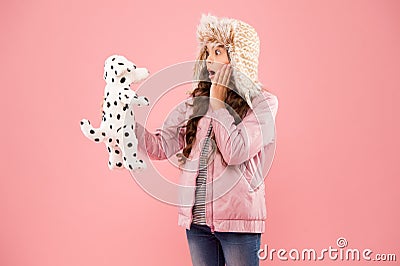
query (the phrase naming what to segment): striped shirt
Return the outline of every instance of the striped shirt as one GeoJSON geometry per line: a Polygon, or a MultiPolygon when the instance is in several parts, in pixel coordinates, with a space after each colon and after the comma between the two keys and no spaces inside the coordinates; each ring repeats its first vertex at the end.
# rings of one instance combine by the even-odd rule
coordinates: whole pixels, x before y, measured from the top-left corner
{"type": "Polygon", "coordinates": [[[205,215],[206,211],[206,190],[207,168],[207,160],[209,148],[210,136],[212,129],[212,122],[210,124],[199,159],[199,172],[196,181],[195,202],[192,210],[193,214],[193,223],[202,225],[206,225],[206,219],[205,215]]]}

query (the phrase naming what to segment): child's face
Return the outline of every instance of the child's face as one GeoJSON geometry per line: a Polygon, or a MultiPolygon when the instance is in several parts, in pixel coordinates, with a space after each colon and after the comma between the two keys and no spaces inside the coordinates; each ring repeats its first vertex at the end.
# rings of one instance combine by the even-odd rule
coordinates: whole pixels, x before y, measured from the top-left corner
{"type": "Polygon", "coordinates": [[[212,81],[215,75],[215,74],[224,64],[228,64],[230,62],[229,60],[228,53],[226,49],[223,45],[217,45],[210,43],[209,42],[206,46],[206,51],[207,55],[206,60],[207,65],[207,69],[209,73],[209,77],[212,81]]]}

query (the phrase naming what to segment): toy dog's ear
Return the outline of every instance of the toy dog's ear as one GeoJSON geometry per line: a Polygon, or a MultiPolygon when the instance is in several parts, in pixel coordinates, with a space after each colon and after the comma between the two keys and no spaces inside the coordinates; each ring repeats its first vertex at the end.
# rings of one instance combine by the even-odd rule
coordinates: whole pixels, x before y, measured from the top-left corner
{"type": "Polygon", "coordinates": [[[104,80],[107,80],[107,76],[110,75],[108,73],[107,64],[104,65],[104,69],[103,76],[104,80]]]}

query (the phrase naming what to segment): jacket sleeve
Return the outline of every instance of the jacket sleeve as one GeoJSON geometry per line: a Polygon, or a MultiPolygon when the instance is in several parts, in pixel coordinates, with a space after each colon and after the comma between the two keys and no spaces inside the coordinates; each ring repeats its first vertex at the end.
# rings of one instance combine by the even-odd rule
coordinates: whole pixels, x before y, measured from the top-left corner
{"type": "Polygon", "coordinates": [[[256,155],[262,148],[264,146],[275,141],[275,118],[278,106],[277,96],[273,95],[260,101],[243,119],[238,125],[235,125],[233,117],[226,108],[222,108],[212,111],[211,115],[214,131],[216,141],[223,158],[228,165],[235,165],[243,163],[256,155]]]}
{"type": "Polygon", "coordinates": [[[169,158],[184,147],[184,140],[186,129],[184,126],[186,121],[185,120],[187,109],[187,100],[178,105],[167,117],[163,124],[162,128],[157,128],[155,133],[150,132],[141,124],[137,122],[136,123],[135,133],[138,140],[138,150],[147,153],[150,159],[155,160],[161,160],[169,158]]]}

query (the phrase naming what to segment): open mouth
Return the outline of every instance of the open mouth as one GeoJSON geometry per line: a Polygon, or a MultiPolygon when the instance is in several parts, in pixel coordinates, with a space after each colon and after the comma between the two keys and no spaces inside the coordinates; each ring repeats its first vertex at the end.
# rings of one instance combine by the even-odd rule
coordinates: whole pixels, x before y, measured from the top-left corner
{"type": "Polygon", "coordinates": [[[215,75],[215,71],[210,70],[208,71],[209,73],[209,78],[212,79],[215,75]]]}

